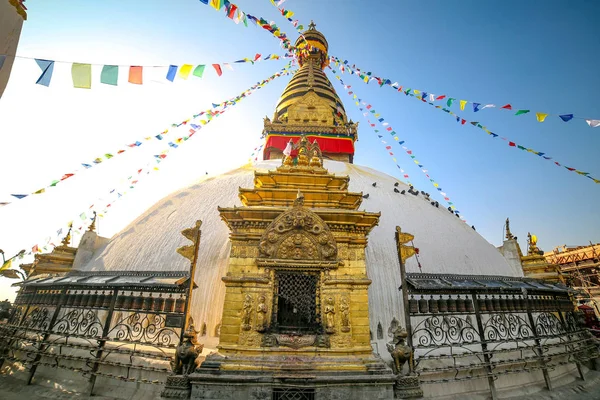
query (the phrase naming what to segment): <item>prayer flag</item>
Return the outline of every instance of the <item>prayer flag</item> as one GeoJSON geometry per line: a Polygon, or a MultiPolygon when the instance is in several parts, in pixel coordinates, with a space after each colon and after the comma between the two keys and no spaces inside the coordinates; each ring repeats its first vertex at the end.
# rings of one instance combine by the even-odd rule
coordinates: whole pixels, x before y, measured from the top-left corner
{"type": "Polygon", "coordinates": [[[586,119],[586,121],[590,127],[594,128],[600,126],[600,120],[596,120],[586,119]]]}
{"type": "Polygon", "coordinates": [[[116,86],[118,81],[118,66],[116,65],[104,65],[102,70],[101,73],[101,83],[106,84],[112,85],[116,86]]]}
{"type": "Polygon", "coordinates": [[[569,121],[573,118],[573,114],[567,114],[563,115],[559,115],[559,116],[564,122],[568,122],[569,121]]]}
{"type": "Polygon", "coordinates": [[[445,98],[446,96],[447,95],[443,95],[439,96],[435,99],[437,100],[441,100],[445,98]]]}
{"type": "Polygon", "coordinates": [[[193,75],[198,77],[201,78],[202,78],[203,73],[205,68],[205,65],[199,65],[194,69],[193,74],[193,75]]]}
{"type": "Polygon", "coordinates": [[[45,189],[43,188],[41,189],[40,189],[34,192],[33,194],[40,194],[45,192],[45,189]]]}
{"type": "Polygon", "coordinates": [[[52,76],[54,64],[54,61],[48,60],[39,59],[35,59],[36,62],[41,69],[42,73],[39,77],[35,84],[43,85],[48,87],[50,83],[52,76]]]}
{"type": "Polygon", "coordinates": [[[514,147],[517,145],[513,142],[510,142],[509,140],[509,146],[514,147]]]}
{"type": "Polygon", "coordinates": [[[460,110],[464,110],[465,106],[467,103],[467,101],[465,100],[460,100],[460,110]]]}
{"type": "Polygon", "coordinates": [[[32,252],[34,253],[37,253],[39,250],[37,243],[36,246],[35,244],[32,248],[32,252]]]}
{"type": "Polygon", "coordinates": [[[512,108],[511,104],[507,104],[501,107],[503,109],[512,110],[512,108]]]}
{"type": "Polygon", "coordinates": [[[223,0],[210,0],[210,6],[211,6],[217,10],[220,10],[223,6],[223,0]]]}
{"type": "Polygon", "coordinates": [[[448,107],[452,106],[452,104],[455,99],[453,98],[449,98],[447,101],[447,103],[448,107]]]}
{"type": "Polygon", "coordinates": [[[206,5],[208,5],[208,1],[210,0],[200,0],[200,2],[206,5]]]}
{"type": "Polygon", "coordinates": [[[516,115],[520,115],[525,114],[530,112],[530,110],[519,110],[514,114],[516,115]]]}
{"type": "Polygon", "coordinates": [[[192,71],[193,65],[188,64],[184,64],[180,69],[179,72],[179,76],[184,79],[188,79],[190,72],[192,71]]]}
{"type": "Polygon", "coordinates": [[[493,108],[497,107],[493,104],[486,104],[486,106],[485,104],[483,108],[482,106],[482,110],[486,108],[493,108]]]}
{"type": "Polygon", "coordinates": [[[231,19],[233,19],[235,15],[235,13],[238,8],[235,4],[230,4],[229,7],[227,16],[231,19]]]}
{"type": "Polygon", "coordinates": [[[233,67],[228,63],[223,63],[223,66],[233,71],[233,67]]]}
{"type": "MultiPolygon", "coordinates": [[[[221,76],[222,75],[222,71],[220,65],[218,64],[212,64],[213,68],[215,69],[218,76],[221,76]]],[[[210,0],[212,1],[214,0],[210,0]]]]}
{"type": "Polygon", "coordinates": [[[178,66],[174,65],[170,65],[166,76],[166,79],[172,82],[173,82],[177,72],[178,66]]]}
{"type": "Polygon", "coordinates": [[[28,196],[27,194],[11,194],[11,196],[15,197],[19,199],[20,199],[24,198],[28,196]]]}
{"type": "Polygon", "coordinates": [[[537,114],[536,112],[536,117],[539,123],[540,122],[544,122],[544,121],[548,115],[548,114],[538,112],[537,114]]]}
{"type": "Polygon", "coordinates": [[[76,88],[82,88],[91,89],[91,64],[73,63],[71,71],[72,75],[73,85],[76,88]]]}
{"type": "Polygon", "coordinates": [[[473,110],[474,112],[478,112],[480,110],[479,107],[482,104],[478,103],[472,103],[473,105],[473,110]]]}
{"type": "Polygon", "coordinates": [[[143,67],[141,66],[131,66],[130,65],[128,82],[134,84],[143,84],[143,67]]]}

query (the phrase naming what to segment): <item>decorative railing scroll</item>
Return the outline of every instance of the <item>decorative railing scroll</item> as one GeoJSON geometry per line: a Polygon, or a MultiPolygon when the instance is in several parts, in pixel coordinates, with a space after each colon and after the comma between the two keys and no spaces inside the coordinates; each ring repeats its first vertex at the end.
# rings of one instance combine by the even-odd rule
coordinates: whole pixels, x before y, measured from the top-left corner
{"type": "Polygon", "coordinates": [[[112,324],[107,336],[111,339],[119,341],[136,342],[164,347],[170,347],[177,344],[179,340],[179,329],[165,327],[166,317],[161,314],[134,312],[117,320],[112,324]]]}

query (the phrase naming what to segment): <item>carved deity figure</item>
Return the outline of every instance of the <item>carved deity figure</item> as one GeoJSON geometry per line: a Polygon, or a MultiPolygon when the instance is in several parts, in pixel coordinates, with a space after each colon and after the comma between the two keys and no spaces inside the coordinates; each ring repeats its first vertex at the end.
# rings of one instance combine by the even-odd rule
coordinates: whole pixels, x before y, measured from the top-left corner
{"type": "Polygon", "coordinates": [[[190,324],[184,335],[184,340],[177,348],[175,354],[175,360],[171,363],[172,371],[177,375],[188,375],[194,372],[197,366],[196,361],[197,358],[203,350],[203,344],[197,344],[196,337],[197,333],[194,328],[193,324],[190,324]]]}
{"type": "Polygon", "coordinates": [[[298,166],[304,166],[304,167],[309,165],[309,161],[307,153],[306,147],[302,146],[299,150],[298,153],[298,166]]]}
{"type": "Polygon", "coordinates": [[[256,331],[260,332],[264,332],[266,328],[266,316],[267,310],[266,299],[264,295],[261,295],[258,300],[258,303],[256,311],[256,331]]]}
{"type": "Polygon", "coordinates": [[[340,301],[341,323],[341,331],[344,332],[349,332],[350,330],[349,319],[349,302],[347,297],[342,297],[341,301],[340,301]]]}
{"type": "Polygon", "coordinates": [[[253,297],[248,294],[246,294],[243,305],[242,316],[242,329],[247,331],[251,329],[251,321],[252,307],[253,297]]]}
{"type": "Polygon", "coordinates": [[[399,325],[389,331],[393,339],[388,343],[386,345],[388,351],[391,355],[393,360],[393,369],[395,374],[403,375],[402,374],[403,365],[412,357],[412,348],[405,343],[405,340],[408,335],[406,330],[399,325]]]}
{"type": "Polygon", "coordinates": [[[335,322],[335,308],[334,301],[333,297],[329,296],[326,300],[325,310],[324,310],[326,317],[326,332],[329,333],[334,333],[335,329],[334,330],[335,322]]]}

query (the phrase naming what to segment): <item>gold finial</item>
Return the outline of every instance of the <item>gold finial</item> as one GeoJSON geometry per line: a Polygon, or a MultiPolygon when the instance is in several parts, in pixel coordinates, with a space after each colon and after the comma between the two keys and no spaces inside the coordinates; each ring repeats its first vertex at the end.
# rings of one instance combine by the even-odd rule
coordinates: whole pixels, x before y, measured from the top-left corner
{"type": "Polygon", "coordinates": [[[312,19],[308,27],[310,31],[311,30],[316,30],[316,25],[312,19]]]}
{"type": "Polygon", "coordinates": [[[511,232],[510,229],[510,225],[509,218],[506,219],[506,225],[505,223],[506,229],[506,239],[509,240],[514,239],[514,237],[511,232]]]}
{"type": "Polygon", "coordinates": [[[405,244],[412,241],[415,236],[409,233],[402,232],[400,227],[396,225],[396,233],[397,249],[400,257],[403,264],[409,258],[416,254],[416,249],[412,246],[406,246],[405,244]]]}
{"type": "Polygon", "coordinates": [[[88,231],[93,232],[94,232],[96,228],[95,223],[96,223],[97,215],[96,211],[93,212],[94,216],[90,225],[88,228],[88,231]]]}
{"type": "Polygon", "coordinates": [[[532,255],[541,254],[540,250],[537,246],[537,236],[533,235],[528,232],[528,242],[529,246],[528,251],[528,255],[532,255]]]}
{"type": "Polygon", "coordinates": [[[304,205],[304,196],[301,192],[300,189],[298,189],[297,196],[293,204],[296,207],[300,207],[304,205]]]}
{"type": "Polygon", "coordinates": [[[64,246],[68,246],[70,245],[71,237],[71,232],[73,224],[71,222],[69,225],[69,229],[66,236],[63,238],[61,244],[64,246]]]}

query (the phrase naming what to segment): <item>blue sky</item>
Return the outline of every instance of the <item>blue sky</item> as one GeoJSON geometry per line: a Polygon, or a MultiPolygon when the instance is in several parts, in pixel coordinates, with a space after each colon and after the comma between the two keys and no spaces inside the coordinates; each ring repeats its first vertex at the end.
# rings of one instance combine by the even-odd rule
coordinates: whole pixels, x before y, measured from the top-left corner
{"type": "MultiPolygon", "coordinates": [[[[312,18],[330,43],[330,53],[404,86],[466,100],[533,110],[523,116],[497,109],[459,111],[458,103],[451,108],[469,121],[479,121],[495,133],[551,156],[560,162],[600,177],[600,128],[592,129],[582,120],[563,121],[552,115],[543,124],[536,121],[534,111],[600,119],[599,89],[600,29],[596,21],[600,6],[597,1],[397,1],[287,0],[284,4],[305,26],[312,18]]],[[[285,61],[267,61],[253,65],[236,65],[219,79],[210,70],[203,79],[176,80],[173,84],[158,78],[140,87],[125,84],[114,88],[103,87],[96,81],[90,91],[71,88],[67,65],[57,65],[51,88],[34,85],[40,70],[32,60],[16,60],[7,90],[0,100],[0,146],[3,150],[0,179],[0,201],[8,201],[11,193],[32,192],[81,164],[135,139],[157,133],[207,107],[235,95],[283,67],[285,61]]],[[[547,251],[561,244],[574,245],[600,241],[600,214],[596,206],[600,185],[529,153],[518,150],[470,125],[457,125],[453,117],[395,91],[345,74],[344,82],[382,114],[478,232],[495,245],[501,244],[504,219],[510,216],[514,233],[524,246],[528,230],[538,235],[540,247],[547,251]]],[[[275,38],[259,27],[238,25],[199,1],[106,1],[99,2],[27,0],[29,17],[23,28],[18,51],[21,56],[104,64],[149,65],[224,63],[256,54],[284,53],[275,38]]],[[[277,100],[289,78],[280,78],[232,109],[164,163],[156,177],[149,175],[139,189],[144,195],[132,194],[102,220],[103,235],[111,236],[151,204],[173,190],[206,174],[220,173],[246,162],[253,148],[260,144],[263,116],[272,114],[277,100]]],[[[140,149],[138,153],[90,171],[38,198],[26,199],[0,209],[0,245],[8,254],[44,240],[137,166],[146,164],[153,151],[140,149]]],[[[328,73],[351,118],[360,123],[355,162],[400,177],[398,169],[337,80],[328,73]]],[[[236,4],[246,12],[273,21],[295,41],[294,29],[267,0],[239,0],[236,4]]],[[[392,144],[399,163],[410,175],[414,185],[433,194],[434,188],[398,145],[392,144]]]]}

